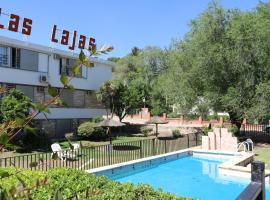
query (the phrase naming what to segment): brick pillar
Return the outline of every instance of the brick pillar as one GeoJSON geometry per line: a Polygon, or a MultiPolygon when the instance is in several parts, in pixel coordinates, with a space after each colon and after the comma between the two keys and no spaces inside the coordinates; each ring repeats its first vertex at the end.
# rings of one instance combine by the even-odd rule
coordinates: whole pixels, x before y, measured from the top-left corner
{"type": "Polygon", "coordinates": [[[201,124],[202,124],[203,121],[201,115],[198,120],[198,123],[201,124]]]}
{"type": "Polygon", "coordinates": [[[245,124],[243,125],[247,124],[247,120],[248,119],[244,118],[242,124],[245,124]]]}
{"type": "Polygon", "coordinates": [[[179,121],[181,125],[184,124],[184,116],[182,114],[180,117],[180,121],[179,121]]]}
{"type": "Polygon", "coordinates": [[[166,120],[167,116],[167,114],[165,113],[163,113],[163,120],[166,120]]]}
{"type": "Polygon", "coordinates": [[[224,122],[224,118],[222,117],[220,117],[219,122],[222,126],[224,122]]]}

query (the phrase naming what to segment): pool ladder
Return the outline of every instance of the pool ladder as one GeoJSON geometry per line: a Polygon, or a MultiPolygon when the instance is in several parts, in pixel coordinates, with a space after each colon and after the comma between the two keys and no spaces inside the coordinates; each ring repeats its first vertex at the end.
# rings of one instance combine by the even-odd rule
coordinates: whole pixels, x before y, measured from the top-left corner
{"type": "Polygon", "coordinates": [[[251,153],[253,153],[254,145],[253,146],[253,141],[251,139],[247,139],[247,140],[238,144],[238,151],[240,151],[241,147],[244,147],[244,152],[251,153]]]}

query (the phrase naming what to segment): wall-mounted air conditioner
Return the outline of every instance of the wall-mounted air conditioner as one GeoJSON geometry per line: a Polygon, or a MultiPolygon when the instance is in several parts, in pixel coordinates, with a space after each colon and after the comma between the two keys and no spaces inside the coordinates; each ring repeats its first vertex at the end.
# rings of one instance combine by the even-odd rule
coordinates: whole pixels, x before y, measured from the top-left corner
{"type": "Polygon", "coordinates": [[[43,83],[48,83],[48,76],[44,75],[40,75],[40,82],[43,83]]]}

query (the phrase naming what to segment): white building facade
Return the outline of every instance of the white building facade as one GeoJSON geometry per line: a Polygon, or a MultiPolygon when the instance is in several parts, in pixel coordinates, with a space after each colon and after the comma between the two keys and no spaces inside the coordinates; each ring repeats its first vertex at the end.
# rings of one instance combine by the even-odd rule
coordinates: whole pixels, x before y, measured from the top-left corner
{"type": "MultiPolygon", "coordinates": [[[[26,95],[30,97],[33,102],[45,102],[51,97],[48,93],[48,87],[49,83],[53,87],[59,88],[63,87],[60,81],[61,74],[70,75],[74,62],[78,58],[78,54],[66,51],[53,49],[52,48],[20,41],[5,37],[0,37],[0,85],[8,89],[13,88],[20,90],[26,95]]],[[[114,63],[96,58],[92,58],[95,67],[91,68],[82,67],[80,76],[73,79],[70,83],[74,86],[75,91],[64,90],[61,98],[67,103],[67,107],[50,107],[50,114],[46,114],[47,118],[42,114],[38,115],[35,119],[38,125],[49,137],[56,138],[62,138],[67,133],[76,131],[77,127],[82,121],[106,114],[104,106],[97,101],[95,91],[106,81],[111,79],[112,75],[112,67],[114,63]]]]}

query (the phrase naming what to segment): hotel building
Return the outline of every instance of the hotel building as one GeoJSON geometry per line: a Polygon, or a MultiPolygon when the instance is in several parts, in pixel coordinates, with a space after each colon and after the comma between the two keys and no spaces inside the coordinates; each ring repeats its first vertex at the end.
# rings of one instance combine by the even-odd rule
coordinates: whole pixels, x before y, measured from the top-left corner
{"type": "MultiPolygon", "coordinates": [[[[0,36],[0,86],[4,86],[8,89],[15,88],[22,91],[26,95],[34,102],[43,102],[51,98],[48,92],[48,85],[58,88],[64,87],[60,81],[60,75],[65,73],[68,77],[71,73],[71,69],[78,55],[71,52],[54,49],[47,47],[0,36]]],[[[97,101],[95,91],[106,81],[111,79],[112,75],[112,67],[115,63],[100,59],[93,58],[94,66],[93,68],[82,67],[81,72],[81,76],[74,78],[71,83],[75,87],[75,91],[64,90],[61,97],[67,104],[67,107],[62,107],[50,106],[50,114],[46,114],[48,121],[43,114],[39,114],[35,119],[37,126],[52,138],[62,138],[67,133],[72,132],[76,132],[78,126],[82,121],[106,114],[104,106],[97,101]]]]}

